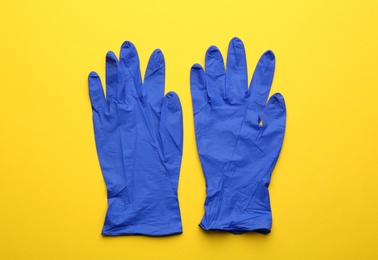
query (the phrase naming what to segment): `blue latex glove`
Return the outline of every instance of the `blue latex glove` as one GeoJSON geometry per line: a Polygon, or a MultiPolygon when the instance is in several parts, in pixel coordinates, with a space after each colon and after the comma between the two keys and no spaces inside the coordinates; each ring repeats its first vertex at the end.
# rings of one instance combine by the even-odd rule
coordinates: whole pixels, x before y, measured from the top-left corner
{"type": "Polygon", "coordinates": [[[270,232],[272,220],[268,188],[272,172],[278,158],[283,142],[286,120],[286,109],[282,94],[275,94],[267,101],[271,86],[275,67],[275,55],[270,51],[265,52],[259,61],[248,90],[246,59],[244,45],[240,39],[234,37],[229,44],[226,70],[225,70],[222,56],[217,47],[211,46],[206,53],[205,64],[205,72],[199,64],[192,65],[191,74],[191,88],[197,145],[200,158],[206,182],[206,190],[205,213],[200,225],[205,230],[225,230],[236,234],[248,231],[255,231],[266,234],[270,232]]]}
{"type": "Polygon", "coordinates": [[[88,79],[90,96],[92,105],[94,128],[97,151],[108,194],[108,208],[102,234],[111,236],[137,234],[141,235],[158,236],[170,235],[182,233],[181,219],[177,195],[178,181],[182,155],[183,130],[182,125],[182,108],[178,97],[174,92],[170,92],[164,96],[165,72],[165,64],[163,55],[160,50],[155,50],[150,57],[143,84],[141,78],[138,54],[133,44],[127,41],[121,46],[120,61],[113,52],[108,52],[106,59],[106,98],[105,98],[100,78],[95,72],[91,72],[88,79]]]}

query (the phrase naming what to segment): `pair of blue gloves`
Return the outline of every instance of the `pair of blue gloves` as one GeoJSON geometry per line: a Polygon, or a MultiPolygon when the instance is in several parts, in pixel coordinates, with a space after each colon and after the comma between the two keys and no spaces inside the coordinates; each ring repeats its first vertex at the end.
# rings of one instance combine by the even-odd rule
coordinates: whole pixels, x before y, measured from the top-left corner
{"type": "MultiPolygon", "coordinates": [[[[165,74],[165,62],[161,50],[155,50],[149,60],[143,82],[141,78],[138,54],[133,44],[126,41],[121,48],[119,61],[113,52],[108,52],[106,59],[106,97],[98,74],[91,72],[89,76],[89,89],[92,106],[95,137],[98,155],[108,194],[108,208],[102,234],[107,236],[134,235],[164,236],[182,233],[182,226],[177,191],[182,154],[183,138],[182,108],[177,94],[171,91],[164,96],[165,74]]],[[[190,80],[197,146],[206,182],[206,190],[205,213],[200,225],[205,230],[222,230],[237,234],[249,231],[254,231],[266,234],[270,232],[272,220],[268,188],[271,176],[282,146],[286,121],[286,107],[282,95],[276,93],[268,99],[275,68],[275,57],[271,51],[266,51],[258,61],[249,89],[244,45],[240,39],[234,37],[229,45],[226,68],[221,54],[217,47],[212,46],[206,51],[205,70],[198,64],[193,65],[191,69],[190,80]]]]}

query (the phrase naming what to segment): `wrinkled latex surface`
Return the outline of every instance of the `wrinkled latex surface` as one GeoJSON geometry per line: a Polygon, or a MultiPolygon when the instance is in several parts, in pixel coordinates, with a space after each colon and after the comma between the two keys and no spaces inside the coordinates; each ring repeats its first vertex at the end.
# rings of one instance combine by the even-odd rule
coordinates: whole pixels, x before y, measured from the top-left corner
{"type": "Polygon", "coordinates": [[[106,59],[106,99],[98,73],[90,72],[88,80],[90,96],[92,106],[95,137],[98,156],[106,185],[108,197],[108,208],[102,234],[111,236],[137,234],[141,235],[158,236],[177,234],[182,232],[182,227],[177,192],[182,153],[183,130],[182,125],[182,110],[178,96],[173,92],[169,92],[164,97],[165,72],[165,64],[163,55],[160,50],[155,50],[151,55],[143,82],[142,82],[137,51],[132,43],[126,41],[121,48],[119,61],[114,53],[108,52],[106,59]]]}
{"type": "Polygon", "coordinates": [[[283,96],[278,93],[271,96],[267,102],[273,78],[275,67],[275,57],[272,51],[265,52],[259,60],[249,87],[247,81],[246,57],[243,43],[239,38],[233,38],[229,45],[226,68],[221,54],[217,47],[211,46],[207,51],[205,59],[205,70],[198,64],[193,65],[191,72],[191,89],[197,146],[206,182],[206,190],[205,213],[200,225],[205,230],[222,230],[231,232],[236,234],[248,231],[254,231],[266,234],[270,232],[272,222],[272,218],[268,188],[272,172],[278,158],[283,143],[286,121],[286,109],[283,96]]]}

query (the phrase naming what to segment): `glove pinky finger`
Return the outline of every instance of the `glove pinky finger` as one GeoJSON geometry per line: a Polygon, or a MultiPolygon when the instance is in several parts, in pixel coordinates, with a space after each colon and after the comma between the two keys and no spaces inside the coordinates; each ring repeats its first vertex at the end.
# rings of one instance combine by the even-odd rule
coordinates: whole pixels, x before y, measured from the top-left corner
{"type": "Polygon", "coordinates": [[[172,155],[181,154],[182,152],[183,127],[182,116],[182,111],[181,104],[179,98],[177,94],[173,92],[168,92],[164,98],[162,108],[160,126],[160,132],[163,144],[163,150],[164,154],[168,157],[172,155]]]}
{"type": "Polygon", "coordinates": [[[102,84],[100,78],[96,72],[91,72],[88,77],[88,81],[90,98],[92,105],[93,109],[97,110],[95,111],[102,110],[100,109],[105,110],[107,106],[106,103],[103,89],[102,84]]]}
{"type": "Polygon", "coordinates": [[[168,92],[164,98],[161,115],[160,128],[160,133],[162,144],[162,148],[165,162],[167,167],[169,171],[169,176],[173,189],[177,190],[181,161],[182,156],[183,138],[183,123],[181,103],[177,94],[173,92],[168,92]]]}

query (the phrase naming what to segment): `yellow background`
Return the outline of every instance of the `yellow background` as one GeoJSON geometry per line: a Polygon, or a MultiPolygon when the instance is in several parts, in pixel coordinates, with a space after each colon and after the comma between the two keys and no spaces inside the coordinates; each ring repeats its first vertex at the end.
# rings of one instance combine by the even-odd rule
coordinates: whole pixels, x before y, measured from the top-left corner
{"type": "Polygon", "coordinates": [[[325,0],[309,1],[292,0],[258,1],[209,1],[203,0],[179,1],[77,1],[0,1],[0,259],[377,259],[378,215],[378,136],[378,77],[378,1],[325,0]],[[139,53],[143,75],[150,53],[160,47],[166,58],[166,91],[173,90],[180,95],[184,113],[184,152],[179,185],[179,195],[184,231],[182,235],[159,238],[138,236],[104,237],[100,235],[107,205],[105,187],[96,154],[86,76],[92,69],[105,76],[105,53],[110,49],[117,53],[124,40],[133,41],[139,53]],[[260,55],[267,49],[273,50],[278,61],[272,92],[281,92],[286,100],[288,114],[286,135],[280,158],[274,171],[270,190],[273,218],[272,233],[268,235],[252,234],[205,233],[197,226],[203,214],[205,186],[196,150],[189,83],[189,71],[193,63],[203,63],[206,49],[212,44],[217,45],[225,57],[229,40],[235,36],[241,37],[245,45],[250,78],[260,55]]]}

